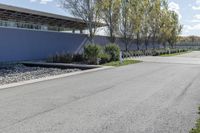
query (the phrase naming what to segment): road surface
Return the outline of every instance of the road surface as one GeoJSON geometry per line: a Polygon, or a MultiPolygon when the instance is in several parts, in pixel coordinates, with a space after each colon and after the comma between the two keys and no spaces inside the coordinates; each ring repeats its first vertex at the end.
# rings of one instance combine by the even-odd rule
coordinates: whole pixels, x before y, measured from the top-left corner
{"type": "Polygon", "coordinates": [[[200,52],[195,52],[178,57],[163,57],[156,62],[154,57],[148,57],[148,62],[141,63],[117,68],[84,74],[58,79],[11,88],[0,90],[0,133],[188,133],[190,129],[194,126],[195,122],[198,117],[197,113],[200,102],[200,64],[195,60],[199,60],[200,52]]]}

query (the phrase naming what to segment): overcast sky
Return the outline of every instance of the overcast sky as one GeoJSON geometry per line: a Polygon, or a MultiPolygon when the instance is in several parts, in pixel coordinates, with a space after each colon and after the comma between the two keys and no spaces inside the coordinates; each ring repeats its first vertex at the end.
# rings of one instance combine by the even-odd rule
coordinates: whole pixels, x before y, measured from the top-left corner
{"type": "MultiPolygon", "coordinates": [[[[200,37],[200,0],[169,0],[169,6],[170,10],[174,10],[175,11],[179,14],[179,18],[182,25],[184,25],[184,29],[183,30],[182,35],[199,35],[200,37]]],[[[1,0],[0,3],[17,6],[31,9],[43,11],[57,14],[69,16],[69,14],[59,7],[59,5],[58,0],[1,0]]]]}

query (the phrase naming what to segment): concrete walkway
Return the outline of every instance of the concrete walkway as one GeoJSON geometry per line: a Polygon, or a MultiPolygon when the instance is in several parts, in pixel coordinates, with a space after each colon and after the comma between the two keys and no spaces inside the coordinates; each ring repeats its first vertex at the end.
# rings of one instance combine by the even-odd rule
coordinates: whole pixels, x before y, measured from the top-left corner
{"type": "Polygon", "coordinates": [[[0,90],[0,133],[188,133],[190,129],[194,126],[195,122],[198,117],[197,113],[200,102],[200,65],[194,61],[193,57],[187,57],[164,57],[155,63],[153,57],[146,57],[152,59],[152,61],[106,70],[67,77],[11,88],[0,90]],[[188,60],[186,58],[192,59],[192,63],[188,60]]]}

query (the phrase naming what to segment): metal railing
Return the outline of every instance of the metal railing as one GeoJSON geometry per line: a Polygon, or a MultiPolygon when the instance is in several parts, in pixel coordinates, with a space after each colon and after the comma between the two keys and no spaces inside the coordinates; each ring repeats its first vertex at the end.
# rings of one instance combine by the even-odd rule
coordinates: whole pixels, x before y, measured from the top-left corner
{"type": "Polygon", "coordinates": [[[31,23],[24,22],[10,21],[0,20],[0,26],[3,27],[17,28],[30,29],[38,30],[43,31],[69,31],[73,29],[67,28],[54,26],[46,25],[31,23]]]}

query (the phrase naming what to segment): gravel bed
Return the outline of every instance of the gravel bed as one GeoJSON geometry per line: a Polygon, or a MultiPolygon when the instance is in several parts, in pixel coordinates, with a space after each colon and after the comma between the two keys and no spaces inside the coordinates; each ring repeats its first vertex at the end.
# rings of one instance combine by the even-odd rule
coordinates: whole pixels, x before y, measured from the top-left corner
{"type": "Polygon", "coordinates": [[[2,65],[1,63],[0,68],[0,85],[3,85],[11,83],[15,83],[20,81],[24,81],[34,79],[43,78],[41,77],[46,77],[50,76],[63,74],[72,72],[81,71],[80,69],[65,69],[51,68],[33,67],[27,67],[21,64],[10,64],[2,65]]]}

